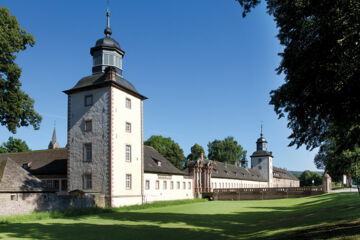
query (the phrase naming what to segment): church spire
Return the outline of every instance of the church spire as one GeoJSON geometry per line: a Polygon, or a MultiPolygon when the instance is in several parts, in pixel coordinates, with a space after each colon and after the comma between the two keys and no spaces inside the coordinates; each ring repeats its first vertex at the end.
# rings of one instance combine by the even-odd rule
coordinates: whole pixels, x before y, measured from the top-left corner
{"type": "Polygon", "coordinates": [[[263,137],[263,123],[261,121],[261,130],[260,137],[263,137]]]}
{"type": "Polygon", "coordinates": [[[48,147],[48,149],[53,149],[60,148],[56,138],[56,128],[54,125],[53,136],[52,134],[52,139],[49,144],[48,147]]]}

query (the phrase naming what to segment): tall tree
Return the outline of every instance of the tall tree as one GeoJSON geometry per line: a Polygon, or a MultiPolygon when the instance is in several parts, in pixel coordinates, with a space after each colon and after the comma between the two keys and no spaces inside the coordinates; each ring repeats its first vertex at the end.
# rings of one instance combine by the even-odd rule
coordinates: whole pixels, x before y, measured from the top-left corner
{"type": "MultiPolygon", "coordinates": [[[[285,83],[276,90],[271,91],[271,103],[279,117],[287,116],[289,122],[288,125],[292,130],[290,145],[300,146],[304,144],[310,149],[320,146],[327,138],[330,124],[336,124],[338,131],[349,131],[360,132],[360,99],[358,95],[360,88],[360,37],[360,2],[352,0],[346,1],[339,0],[329,1],[325,0],[311,1],[301,0],[297,1],[287,0],[267,0],[268,13],[274,16],[279,32],[278,37],[285,50],[278,54],[283,58],[277,70],[278,74],[285,73],[285,83]]],[[[255,0],[237,0],[243,8],[244,15],[261,1],[255,0]]]]}
{"type": "Polygon", "coordinates": [[[245,159],[247,151],[243,149],[243,147],[232,137],[228,137],[223,140],[217,140],[217,139],[213,141],[208,143],[208,157],[209,159],[232,164],[235,162],[239,165],[241,160],[245,159]]]}
{"type": "Polygon", "coordinates": [[[162,136],[151,136],[149,139],[144,142],[145,145],[153,147],[156,150],[161,154],[168,160],[176,167],[179,169],[183,169],[185,165],[185,160],[184,153],[183,149],[179,146],[179,144],[173,141],[170,137],[166,138],[162,136]]]}
{"type": "Polygon", "coordinates": [[[26,142],[20,139],[12,138],[14,137],[9,137],[8,141],[3,143],[1,147],[0,145],[0,153],[8,153],[19,152],[23,152],[30,151],[30,150],[26,142]]]}
{"type": "MultiPolygon", "coordinates": [[[[340,0],[329,1],[325,0],[310,1],[304,0],[266,0],[268,13],[274,17],[279,31],[278,38],[284,47],[282,52],[278,54],[282,57],[280,65],[277,69],[278,74],[285,74],[285,83],[277,89],[270,92],[271,100],[270,101],[279,117],[288,117],[288,127],[292,130],[290,146],[294,145],[298,147],[305,145],[309,150],[324,144],[323,150],[329,147],[329,140],[331,144],[331,156],[323,164],[332,164],[326,167],[332,168],[337,165],[340,171],[346,171],[345,166],[348,170],[351,166],[344,156],[348,153],[357,154],[356,150],[360,145],[360,96],[360,2],[353,0],[344,1],[340,0]]],[[[259,4],[260,0],[237,0],[243,9],[243,17],[254,7],[259,4]]],[[[321,151],[318,156],[325,156],[325,152],[321,151]]]]}
{"type": "Polygon", "coordinates": [[[21,83],[19,80],[21,73],[21,68],[15,63],[16,55],[20,50],[25,50],[27,46],[33,46],[35,43],[33,36],[20,27],[15,16],[10,15],[9,10],[5,7],[0,7],[0,89],[0,121],[1,125],[6,126],[10,132],[15,133],[18,127],[32,125],[35,129],[39,129],[40,123],[42,118],[34,109],[34,100],[29,97],[26,93],[21,90],[21,83]]]}
{"type": "Polygon", "coordinates": [[[189,161],[193,161],[198,159],[201,155],[202,152],[204,154],[204,158],[206,158],[204,148],[202,146],[195,143],[191,148],[191,153],[187,156],[187,160],[189,161]]]}

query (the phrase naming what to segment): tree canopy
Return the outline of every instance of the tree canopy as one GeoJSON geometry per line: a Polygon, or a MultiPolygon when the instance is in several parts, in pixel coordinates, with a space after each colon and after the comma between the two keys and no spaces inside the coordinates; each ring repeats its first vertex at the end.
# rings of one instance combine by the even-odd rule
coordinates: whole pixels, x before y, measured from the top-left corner
{"type": "Polygon", "coordinates": [[[170,137],[166,138],[162,136],[151,136],[149,139],[144,142],[145,145],[153,147],[156,150],[161,154],[168,160],[176,167],[179,169],[183,169],[185,165],[185,160],[184,153],[183,149],[179,146],[179,144],[173,141],[170,137]]]}
{"type": "MultiPolygon", "coordinates": [[[[288,127],[292,130],[290,146],[294,145],[298,147],[305,145],[307,149],[313,149],[322,146],[318,155],[317,159],[322,158],[327,170],[339,168],[338,171],[349,171],[352,166],[358,164],[358,149],[360,145],[360,96],[360,2],[352,0],[347,1],[339,0],[330,1],[326,0],[309,1],[301,0],[266,0],[268,13],[273,16],[279,30],[277,37],[284,48],[280,55],[282,59],[280,64],[276,70],[278,74],[284,74],[286,82],[277,89],[270,92],[271,99],[270,103],[279,117],[288,117],[288,127]],[[351,156],[351,163],[345,161],[350,161],[346,156],[351,156]],[[324,158],[329,153],[331,157],[324,158]]],[[[259,4],[260,0],[237,0],[243,9],[243,16],[250,12],[251,8],[259,4]]]]}
{"type": "Polygon", "coordinates": [[[16,55],[19,51],[25,50],[28,45],[32,47],[35,43],[33,36],[20,27],[15,16],[10,15],[9,10],[5,7],[0,7],[0,89],[0,121],[1,125],[6,126],[10,132],[15,133],[18,127],[32,125],[35,129],[39,129],[40,123],[42,118],[34,109],[34,100],[21,90],[21,83],[19,79],[21,75],[21,68],[15,63],[16,55]]]}
{"type": "Polygon", "coordinates": [[[213,141],[208,143],[208,157],[209,159],[232,164],[235,162],[239,165],[241,160],[245,159],[247,151],[243,149],[243,147],[232,137],[228,137],[223,140],[217,140],[217,139],[213,141]]]}
{"type": "Polygon", "coordinates": [[[206,158],[204,148],[201,146],[195,143],[191,148],[191,153],[186,157],[187,161],[192,161],[197,160],[200,156],[202,152],[204,154],[204,158],[206,158]]]}
{"type": "Polygon", "coordinates": [[[322,177],[319,173],[315,173],[308,170],[305,170],[300,176],[300,186],[318,186],[322,184],[322,177]],[[314,184],[311,182],[314,181],[314,184]]]}
{"type": "Polygon", "coordinates": [[[19,152],[23,152],[30,151],[30,150],[26,142],[20,139],[12,138],[14,137],[9,137],[8,141],[3,143],[0,147],[0,153],[6,153],[19,152]]]}

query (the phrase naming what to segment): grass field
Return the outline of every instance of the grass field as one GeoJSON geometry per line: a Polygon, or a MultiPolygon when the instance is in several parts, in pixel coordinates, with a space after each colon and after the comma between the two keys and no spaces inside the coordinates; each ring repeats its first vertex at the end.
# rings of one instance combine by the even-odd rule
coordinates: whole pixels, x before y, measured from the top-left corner
{"type": "Polygon", "coordinates": [[[116,209],[96,209],[62,213],[39,213],[20,217],[0,219],[0,239],[133,239],[167,239],[171,240],[182,239],[310,239],[360,239],[360,198],[357,193],[336,193],[304,198],[275,200],[253,201],[189,201],[176,202],[116,209]]]}

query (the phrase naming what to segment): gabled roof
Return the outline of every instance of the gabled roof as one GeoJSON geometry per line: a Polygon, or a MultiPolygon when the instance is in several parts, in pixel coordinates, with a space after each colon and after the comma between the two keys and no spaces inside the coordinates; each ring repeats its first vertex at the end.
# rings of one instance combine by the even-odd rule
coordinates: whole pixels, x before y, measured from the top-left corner
{"type": "Polygon", "coordinates": [[[153,148],[149,146],[144,145],[144,172],[147,173],[162,173],[166,174],[185,175],[183,174],[185,173],[178,169],[173,165],[158,152],[153,148]]]}
{"type": "Polygon", "coordinates": [[[11,158],[15,162],[21,167],[26,165],[28,167],[27,169],[31,174],[38,175],[67,175],[67,148],[59,148],[57,149],[52,149],[33,151],[16,153],[12,153],[0,154],[0,160],[5,160],[11,158]]]}
{"type": "MultiPolygon", "coordinates": [[[[200,160],[197,161],[202,161],[203,164],[211,164],[213,165],[212,172],[211,176],[215,178],[226,178],[244,180],[258,181],[267,182],[267,181],[257,169],[249,168],[245,168],[243,167],[216,161],[204,159],[200,160]]],[[[185,170],[188,172],[188,169],[185,170]]]]}
{"type": "Polygon", "coordinates": [[[280,168],[276,167],[273,166],[273,177],[276,178],[285,179],[296,180],[300,180],[297,178],[290,172],[285,169],[280,168]]]}
{"type": "Polygon", "coordinates": [[[53,192],[48,189],[44,183],[40,180],[25,170],[10,158],[5,159],[0,159],[0,192],[53,192]]]}

